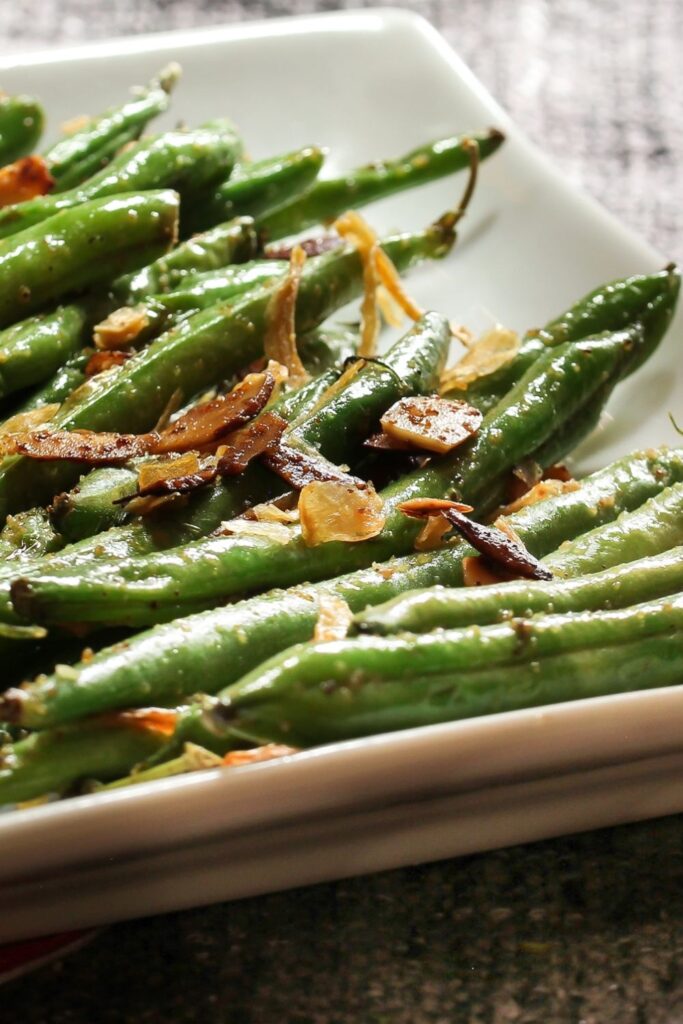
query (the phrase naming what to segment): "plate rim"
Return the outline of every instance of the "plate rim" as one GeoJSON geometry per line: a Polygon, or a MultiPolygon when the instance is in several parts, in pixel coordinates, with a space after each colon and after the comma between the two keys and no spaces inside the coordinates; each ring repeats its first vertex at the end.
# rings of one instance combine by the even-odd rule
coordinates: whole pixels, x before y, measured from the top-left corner
{"type": "MultiPolygon", "coordinates": [[[[574,183],[567,180],[552,158],[531,142],[434,26],[419,13],[393,7],[338,11],[144,34],[48,50],[44,49],[0,57],[0,72],[59,65],[65,62],[120,57],[130,54],[152,53],[175,46],[180,50],[223,45],[268,38],[284,38],[322,30],[386,31],[396,27],[416,31],[430,48],[438,53],[455,76],[488,107],[504,129],[540,170],[591,214],[599,229],[604,229],[642,254],[645,261],[663,264],[667,259],[574,183]]],[[[332,744],[297,756],[303,758],[338,755],[361,748],[411,746],[417,735],[441,736],[441,740],[455,740],[475,723],[491,723],[493,728],[512,719],[532,722],[541,713],[568,714],[587,705],[593,708],[659,700],[674,693],[683,694],[683,685],[522,710],[458,722],[332,744]]],[[[142,805],[163,791],[173,795],[206,785],[215,789],[217,779],[229,786],[233,778],[250,777],[275,769],[278,762],[235,769],[232,773],[217,771],[136,786],[129,790],[96,795],[97,805],[104,810],[122,800],[127,806],[142,805]]],[[[27,833],[37,827],[62,829],[71,815],[81,819],[87,815],[95,797],[85,796],[62,802],[0,815],[0,839],[10,839],[12,832],[27,833]]]]}

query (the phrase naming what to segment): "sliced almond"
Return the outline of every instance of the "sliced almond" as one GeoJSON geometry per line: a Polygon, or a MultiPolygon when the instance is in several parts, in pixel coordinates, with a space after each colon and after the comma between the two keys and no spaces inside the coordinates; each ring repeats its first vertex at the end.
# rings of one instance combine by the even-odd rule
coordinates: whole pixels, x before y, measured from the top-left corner
{"type": "Polygon", "coordinates": [[[476,434],[483,418],[479,411],[465,402],[436,397],[414,396],[399,400],[381,417],[381,425],[384,432],[392,441],[419,449],[442,454],[450,452],[476,434]]]}
{"type": "Polygon", "coordinates": [[[319,613],[314,632],[313,643],[322,643],[343,640],[347,635],[353,618],[353,614],[348,605],[343,599],[331,594],[322,594],[319,601],[319,613]]]}
{"type": "Polygon", "coordinates": [[[226,534],[247,538],[262,539],[269,542],[283,545],[288,543],[292,537],[292,532],[291,528],[280,523],[272,522],[261,522],[251,519],[239,518],[222,523],[217,533],[226,534]]]}
{"type": "Polygon", "coordinates": [[[132,345],[143,330],[149,326],[149,320],[147,314],[143,308],[123,306],[111,313],[107,318],[96,325],[93,331],[93,338],[95,345],[98,349],[105,351],[127,349],[132,345]]]}

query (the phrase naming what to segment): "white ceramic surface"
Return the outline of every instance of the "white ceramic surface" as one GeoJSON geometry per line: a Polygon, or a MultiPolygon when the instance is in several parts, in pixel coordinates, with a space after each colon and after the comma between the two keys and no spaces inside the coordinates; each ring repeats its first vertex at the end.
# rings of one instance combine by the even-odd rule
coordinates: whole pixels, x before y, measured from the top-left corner
{"type": "MultiPolygon", "coordinates": [[[[0,817],[0,941],[166,910],[683,810],[682,688],[674,688],[505,715],[329,747],[280,762],[225,772],[212,772],[0,817]]],[[[0,62],[0,87],[44,96],[52,124],[114,102],[131,83],[147,80],[164,61],[178,59],[185,69],[169,120],[196,122],[228,112],[240,123],[254,157],[317,141],[331,147],[330,171],[406,149],[429,137],[494,124],[506,131],[509,141],[482,170],[480,187],[452,257],[414,273],[410,289],[424,306],[437,308],[477,329],[497,319],[520,330],[542,322],[609,277],[657,268],[667,261],[618,225],[607,213],[565,183],[561,173],[527,142],[429,24],[405,12],[384,10],[337,14],[127,40],[77,50],[30,55],[0,62]]],[[[683,341],[681,314],[657,356],[610,404],[611,419],[584,447],[577,464],[587,471],[638,445],[675,440],[667,411],[680,411],[683,383],[675,346],[683,341]]],[[[463,184],[460,177],[375,204],[368,216],[379,229],[419,226],[454,202],[463,184]]]]}

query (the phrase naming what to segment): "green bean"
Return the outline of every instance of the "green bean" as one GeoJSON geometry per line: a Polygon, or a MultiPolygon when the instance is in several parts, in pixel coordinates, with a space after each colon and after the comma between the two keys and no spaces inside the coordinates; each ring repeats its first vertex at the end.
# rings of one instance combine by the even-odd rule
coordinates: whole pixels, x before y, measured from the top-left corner
{"type": "MultiPolygon", "coordinates": [[[[369,362],[341,390],[337,388],[328,403],[323,400],[320,411],[316,411],[311,422],[319,423],[327,405],[329,418],[334,418],[350,450],[366,428],[367,417],[378,419],[382,412],[401,394],[408,390],[432,389],[438,380],[450,344],[450,331],[445,318],[430,313],[388,352],[382,365],[369,362]]],[[[183,519],[179,528],[186,536],[210,515],[215,526],[226,512],[226,505],[232,500],[234,506],[227,511],[230,516],[243,510],[247,499],[253,502],[255,485],[257,500],[271,497],[284,489],[281,481],[260,467],[253,467],[252,472],[243,476],[200,508],[195,507],[191,520],[183,519]]],[[[137,550],[145,535],[158,547],[168,545],[172,536],[172,524],[167,523],[131,527],[137,550]]],[[[80,519],[97,519],[97,491],[90,496],[90,505],[80,509],[80,519]]],[[[294,396],[294,402],[285,400],[280,404],[294,413],[302,409],[301,396],[294,396]]],[[[106,538],[96,538],[93,546],[96,552],[106,538]]],[[[304,388],[313,395],[317,389],[317,383],[304,388]]],[[[76,553],[82,563],[83,549],[76,553]]]]}
{"type": "Polygon", "coordinates": [[[71,491],[56,495],[50,507],[50,520],[66,543],[94,536],[126,520],[125,506],[117,503],[136,493],[138,477],[137,467],[102,467],[84,475],[79,482],[71,491]]]}
{"type": "MultiPolygon", "coordinates": [[[[85,325],[81,333],[63,331],[58,334],[60,350],[90,341],[90,331],[95,322],[119,306],[140,302],[158,294],[165,294],[187,282],[196,281],[201,273],[210,273],[227,264],[246,260],[257,251],[257,237],[253,221],[248,217],[216,227],[181,244],[140,270],[118,277],[109,288],[109,296],[97,296],[94,302],[72,304],[62,309],[63,327],[67,329],[81,322],[85,325]]],[[[89,356],[77,353],[55,372],[53,378],[28,396],[11,411],[13,415],[49,404],[62,402],[87,380],[84,372],[89,356]]],[[[37,332],[44,340],[46,335],[41,329],[43,314],[19,322],[23,337],[30,338],[37,332]]],[[[31,362],[33,366],[44,368],[46,364],[44,357],[31,362]]],[[[52,362],[56,362],[56,353],[51,351],[52,362]]]]}
{"type": "Polygon", "coordinates": [[[253,218],[243,217],[220,224],[208,231],[184,241],[169,252],[142,269],[120,277],[111,285],[111,292],[116,305],[132,305],[154,295],[165,294],[181,287],[190,274],[217,270],[233,263],[242,263],[257,255],[258,239],[253,218]]]}
{"type": "MultiPolygon", "coordinates": [[[[272,592],[155,627],[76,665],[68,678],[51,674],[21,688],[8,691],[0,701],[0,719],[18,722],[29,728],[46,728],[90,714],[149,703],[177,703],[196,690],[198,677],[205,692],[214,693],[251,670],[266,658],[295,643],[310,640],[319,614],[320,598],[326,594],[345,600],[354,613],[416,588],[439,584],[455,586],[462,584],[462,556],[472,550],[461,541],[435,551],[404,556],[315,585],[272,592]]],[[[640,452],[618,461],[586,478],[577,490],[546,499],[509,516],[508,521],[532,553],[539,557],[596,525],[613,521],[621,511],[634,509],[672,483],[683,480],[683,451],[640,452]]],[[[182,717],[173,750],[181,743],[186,729],[192,730],[198,714],[195,708],[182,717]]]]}
{"type": "Polygon", "coordinates": [[[331,542],[308,548],[298,527],[291,530],[291,540],[281,543],[242,537],[208,537],[178,549],[122,562],[103,562],[77,575],[46,572],[16,581],[12,591],[16,610],[31,621],[52,622],[79,621],[141,626],[159,622],[276,584],[285,586],[332,577],[347,569],[360,568],[410,550],[421,525],[403,515],[398,506],[410,498],[453,494],[484,511],[495,501],[505,475],[569,416],[574,414],[609,376],[618,376],[620,364],[643,332],[629,331],[595,339],[561,345],[544,353],[509,394],[485,419],[472,444],[411,474],[382,491],[386,521],[379,537],[360,543],[331,542]]]}
{"type": "Polygon", "coordinates": [[[315,376],[341,366],[357,352],[359,345],[359,325],[347,322],[327,322],[302,337],[298,342],[304,364],[309,373],[315,376]]]}
{"type": "Polygon", "coordinates": [[[626,607],[683,590],[683,547],[678,546],[659,555],[640,559],[595,573],[560,581],[517,581],[472,588],[456,589],[439,586],[407,593],[385,604],[368,609],[356,617],[354,631],[382,635],[406,632],[416,633],[494,623],[513,617],[526,617],[540,613],[563,613],[626,607]]]}
{"type": "Polygon", "coordinates": [[[178,288],[166,294],[155,295],[133,307],[144,318],[145,324],[135,338],[136,348],[173,326],[180,319],[219,303],[236,300],[259,287],[273,282],[287,272],[288,262],[273,260],[254,260],[246,263],[204,273],[188,275],[188,281],[178,288]]]}
{"type": "MultiPolygon", "coordinates": [[[[91,379],[79,402],[56,416],[52,424],[63,429],[77,429],[143,431],[153,427],[173,394],[179,391],[185,401],[217,381],[229,377],[261,354],[270,301],[276,286],[262,289],[233,305],[219,304],[184,320],[120,367],[118,373],[91,379]]],[[[308,261],[302,276],[296,310],[297,332],[307,333],[361,291],[363,266],[356,250],[346,247],[308,261]]],[[[0,517],[46,501],[75,482],[79,474],[78,466],[70,463],[37,463],[16,455],[0,466],[0,517]]],[[[455,241],[454,217],[448,216],[421,232],[388,238],[383,246],[401,271],[424,259],[444,257],[455,241]]]]}
{"type": "Polygon", "coordinates": [[[289,265],[287,261],[279,260],[253,260],[237,265],[201,273],[193,273],[177,288],[167,294],[152,297],[149,301],[155,303],[169,316],[191,313],[228,298],[232,298],[258,286],[271,281],[287,272],[289,265]]]}
{"type": "Polygon", "coordinates": [[[163,731],[130,718],[122,717],[114,721],[106,718],[30,736],[0,751],[0,804],[11,804],[49,793],[62,793],[80,779],[92,777],[100,779],[114,779],[127,772],[131,765],[148,757],[167,739],[163,731]]]}
{"type": "Polygon", "coordinates": [[[683,485],[677,482],[651,498],[636,510],[622,513],[615,521],[589,532],[570,542],[566,542],[544,559],[544,563],[557,577],[564,578],[578,575],[583,572],[592,572],[654,554],[683,543],[683,485]]]}
{"type": "Polygon", "coordinates": [[[0,326],[8,325],[64,294],[113,277],[116,273],[139,267],[169,247],[176,234],[178,199],[174,192],[167,190],[124,195],[89,201],[76,210],[59,212],[46,223],[26,230],[16,237],[0,241],[0,326]]]}
{"type": "Polygon", "coordinates": [[[665,333],[675,310],[680,286],[680,271],[673,265],[655,274],[634,276],[618,280],[594,290],[541,330],[528,331],[515,357],[493,372],[477,378],[464,388],[455,388],[447,393],[449,397],[463,398],[484,412],[489,411],[547,347],[581,338],[607,330],[618,330],[639,319],[645,324],[649,343],[639,348],[637,356],[624,364],[624,376],[635,371],[658,344],[665,333]]]}
{"type": "Polygon", "coordinates": [[[33,557],[57,550],[62,544],[61,538],[51,523],[47,511],[43,509],[33,509],[14,516],[9,516],[0,534],[0,563],[25,557],[33,557]]]}
{"type": "Polygon", "coordinates": [[[89,201],[131,192],[169,187],[180,191],[184,196],[199,192],[227,174],[240,150],[241,144],[232,126],[226,122],[189,131],[174,131],[144,140],[119,155],[103,170],[78,187],[52,196],[42,196],[0,210],[0,239],[40,224],[48,218],[89,201]]]}
{"type": "Polygon", "coordinates": [[[96,118],[90,118],[85,126],[61,139],[47,150],[44,156],[55,182],[53,192],[61,192],[79,185],[94,173],[102,169],[123,146],[137,140],[149,121],[166,110],[169,103],[169,94],[178,78],[180,71],[177,65],[169,65],[145,89],[137,89],[133,98],[119,107],[109,109],[96,118]]]}
{"type": "Polygon", "coordinates": [[[132,773],[111,782],[100,784],[95,787],[98,792],[107,791],[144,782],[154,781],[211,768],[223,767],[224,763],[221,757],[201,746],[188,743],[183,751],[177,758],[157,764],[151,767],[136,766],[132,773]]]}
{"type": "Polygon", "coordinates": [[[211,713],[211,727],[228,742],[243,744],[245,737],[284,741],[291,745],[304,746],[577,699],[679,683],[683,662],[683,594],[615,611],[555,615],[401,638],[372,636],[325,644],[299,645],[282,652],[224,691],[211,713]]]}
{"type": "Polygon", "coordinates": [[[0,97],[0,165],[8,164],[25,155],[33,149],[42,134],[44,122],[44,112],[42,106],[33,98],[22,95],[0,97]]]}
{"type": "Polygon", "coordinates": [[[277,157],[239,166],[232,175],[209,195],[200,198],[184,207],[180,230],[185,234],[205,229],[221,221],[237,215],[247,215],[258,217],[268,214],[302,192],[315,180],[324,161],[324,151],[317,147],[311,146],[277,157]]]}
{"type": "Polygon", "coordinates": [[[447,355],[450,338],[447,320],[439,314],[427,313],[384,354],[381,362],[367,361],[345,386],[311,413],[306,411],[290,427],[286,439],[289,444],[316,450],[333,462],[356,462],[358,444],[378,427],[381,415],[402,396],[418,394],[428,394],[435,389],[447,355]]]}
{"type": "Polygon", "coordinates": [[[504,140],[504,136],[494,128],[487,132],[446,138],[417,148],[395,160],[377,161],[358,168],[334,179],[319,180],[300,196],[270,213],[259,218],[259,224],[266,239],[272,240],[296,233],[321,222],[328,222],[345,211],[440,178],[470,166],[470,141],[478,142],[480,159],[484,160],[495,152],[504,140]]]}
{"type": "Polygon", "coordinates": [[[37,384],[56,373],[69,358],[77,355],[88,341],[91,320],[86,303],[73,303],[57,307],[54,311],[37,314],[0,331],[0,397],[5,397],[20,390],[37,384]]]}
{"type": "Polygon", "coordinates": [[[61,404],[82,384],[86,381],[85,369],[90,357],[91,353],[86,351],[81,351],[66,361],[48,381],[31,391],[9,410],[11,416],[22,414],[51,405],[61,404]]]}

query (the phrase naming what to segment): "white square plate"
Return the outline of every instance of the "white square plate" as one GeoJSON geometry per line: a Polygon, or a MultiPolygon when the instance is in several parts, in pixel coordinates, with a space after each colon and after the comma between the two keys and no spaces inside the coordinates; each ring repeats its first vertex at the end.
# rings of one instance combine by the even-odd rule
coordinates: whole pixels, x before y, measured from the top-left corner
{"type": "MultiPolygon", "coordinates": [[[[200,774],[7,815],[0,820],[0,941],[105,922],[683,810],[682,687],[507,714],[332,746],[272,764],[200,774]]],[[[416,271],[410,286],[418,301],[478,329],[494,318],[520,330],[544,322],[593,287],[611,278],[661,267],[667,262],[563,181],[562,174],[529,144],[436,32],[425,21],[404,12],[383,10],[321,16],[118,41],[76,50],[7,59],[0,64],[2,88],[44,97],[53,127],[85,109],[95,111],[117,101],[131,83],[144,82],[167,60],[180,60],[185,74],[174,100],[172,118],[194,123],[229,112],[243,128],[251,153],[258,157],[314,141],[331,147],[331,171],[404,150],[428,138],[494,124],[507,132],[508,142],[482,169],[481,183],[456,251],[446,262],[416,271]]],[[[578,466],[586,472],[639,445],[675,440],[667,415],[683,395],[678,344],[683,340],[681,315],[655,359],[620,391],[610,408],[612,419],[585,447],[578,466]]],[[[379,229],[421,226],[455,201],[462,186],[461,176],[376,204],[368,215],[379,229]]]]}

